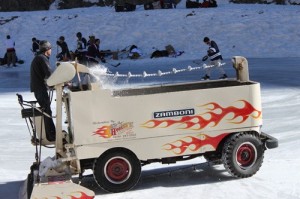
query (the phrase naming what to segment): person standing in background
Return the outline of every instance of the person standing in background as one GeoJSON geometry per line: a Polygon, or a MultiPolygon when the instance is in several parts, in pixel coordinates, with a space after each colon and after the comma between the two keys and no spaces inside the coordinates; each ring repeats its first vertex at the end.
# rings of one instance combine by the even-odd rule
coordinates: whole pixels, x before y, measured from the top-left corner
{"type": "MultiPolygon", "coordinates": [[[[202,61],[205,61],[209,56],[210,60],[210,65],[217,68],[219,71],[221,75],[219,78],[220,79],[226,79],[227,77],[227,76],[223,68],[222,67],[221,61],[223,60],[221,53],[215,41],[211,40],[207,37],[204,37],[203,42],[209,46],[209,48],[207,51],[207,55],[205,55],[202,59],[202,61]]],[[[211,67],[207,67],[205,72],[206,72],[205,76],[201,78],[203,79],[201,80],[209,80],[210,78],[211,67]]]]}
{"type": "Polygon", "coordinates": [[[34,36],[32,39],[32,51],[34,55],[37,55],[39,51],[39,42],[41,41],[37,40],[34,36]]]}
{"type": "Polygon", "coordinates": [[[75,53],[75,57],[77,57],[80,62],[81,62],[85,61],[85,57],[87,50],[87,40],[83,37],[81,32],[77,32],[76,36],[77,38],[77,43],[75,53]]]}
{"type": "Polygon", "coordinates": [[[60,61],[68,61],[72,58],[71,57],[67,43],[65,42],[65,38],[64,36],[60,36],[57,42],[56,42],[59,47],[61,48],[61,52],[56,55],[57,60],[60,61]]]}
{"type": "Polygon", "coordinates": [[[99,64],[100,61],[104,63],[105,63],[105,59],[101,57],[100,51],[99,50],[100,44],[100,40],[95,38],[93,35],[89,37],[90,39],[88,43],[89,43],[88,48],[87,54],[86,55],[88,66],[93,66],[99,64]]]}

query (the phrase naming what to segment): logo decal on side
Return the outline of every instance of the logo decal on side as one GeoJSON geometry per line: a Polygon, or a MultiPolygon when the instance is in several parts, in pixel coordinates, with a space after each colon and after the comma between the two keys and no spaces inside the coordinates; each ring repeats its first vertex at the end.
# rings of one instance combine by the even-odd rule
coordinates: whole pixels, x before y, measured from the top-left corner
{"type": "Polygon", "coordinates": [[[136,136],[136,135],[133,131],[133,122],[114,122],[113,124],[109,125],[102,126],[98,128],[94,133],[93,131],[93,135],[97,135],[103,138],[113,138],[122,139],[135,138],[136,136]]]}
{"type": "Polygon", "coordinates": [[[183,109],[181,110],[172,110],[168,111],[154,112],[154,117],[155,119],[160,118],[174,117],[181,116],[193,115],[195,114],[195,110],[193,109],[183,109]]]}

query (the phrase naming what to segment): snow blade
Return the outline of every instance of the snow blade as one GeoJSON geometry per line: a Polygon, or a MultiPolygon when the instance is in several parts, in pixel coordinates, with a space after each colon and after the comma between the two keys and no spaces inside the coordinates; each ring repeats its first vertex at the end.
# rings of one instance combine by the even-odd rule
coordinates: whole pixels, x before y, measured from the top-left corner
{"type": "Polygon", "coordinates": [[[32,199],[53,198],[63,198],[82,199],[93,199],[95,195],[94,192],[84,187],[74,183],[70,181],[64,181],[62,182],[53,182],[50,184],[35,184],[30,198],[32,199]]]}

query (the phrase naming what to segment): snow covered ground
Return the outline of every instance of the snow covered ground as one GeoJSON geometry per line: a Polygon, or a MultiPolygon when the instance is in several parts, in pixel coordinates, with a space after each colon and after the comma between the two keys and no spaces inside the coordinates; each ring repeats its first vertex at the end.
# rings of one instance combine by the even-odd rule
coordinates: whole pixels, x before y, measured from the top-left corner
{"type": "MultiPolygon", "coordinates": [[[[82,183],[96,192],[96,198],[177,198],[229,198],[238,199],[267,198],[300,199],[300,174],[299,170],[300,162],[298,155],[300,151],[300,138],[299,134],[300,124],[300,49],[300,36],[299,32],[300,22],[300,6],[255,5],[231,4],[221,1],[218,8],[200,9],[185,9],[183,3],[171,10],[154,10],[144,11],[142,7],[138,7],[137,11],[126,13],[117,13],[111,8],[98,8],[63,10],[0,13],[0,38],[4,39],[9,33],[16,42],[17,56],[26,63],[15,68],[7,68],[0,66],[0,138],[1,142],[0,147],[0,198],[11,199],[17,199],[19,189],[29,171],[30,166],[34,160],[34,149],[29,141],[29,134],[25,123],[20,114],[20,109],[15,94],[20,92],[26,100],[34,99],[29,90],[29,68],[33,56],[30,50],[32,37],[49,40],[53,45],[53,55],[51,59],[54,68],[56,49],[55,42],[60,35],[65,36],[70,49],[74,49],[76,32],[81,31],[85,37],[92,34],[101,39],[101,48],[115,50],[134,44],[141,48],[144,53],[144,57],[136,61],[128,60],[118,60],[122,64],[117,68],[106,65],[110,71],[124,73],[130,72],[140,73],[145,70],[150,73],[158,70],[167,71],[174,67],[178,69],[185,68],[189,65],[196,66],[193,61],[203,57],[207,48],[202,41],[203,37],[208,36],[217,42],[225,59],[225,69],[231,77],[234,73],[230,63],[230,58],[235,55],[242,55],[249,59],[250,71],[250,79],[261,82],[262,91],[264,126],[262,130],[279,139],[279,148],[266,151],[263,165],[257,174],[250,178],[244,179],[235,179],[226,172],[223,166],[210,166],[201,158],[170,165],[153,164],[144,167],[141,180],[133,190],[124,193],[112,194],[105,193],[97,187],[92,178],[85,178],[82,183]],[[166,58],[150,59],[150,54],[154,51],[153,47],[161,49],[168,44],[172,44],[176,49],[186,51],[183,55],[176,58],[166,58]]],[[[140,80],[119,81],[119,84],[128,84],[137,82],[152,83],[163,81],[179,81],[200,80],[203,71],[196,71],[157,79],[147,78],[140,80]]],[[[43,158],[53,155],[53,149],[44,149],[43,158]]],[[[4,55],[5,49],[1,46],[0,55],[4,55]]]]}

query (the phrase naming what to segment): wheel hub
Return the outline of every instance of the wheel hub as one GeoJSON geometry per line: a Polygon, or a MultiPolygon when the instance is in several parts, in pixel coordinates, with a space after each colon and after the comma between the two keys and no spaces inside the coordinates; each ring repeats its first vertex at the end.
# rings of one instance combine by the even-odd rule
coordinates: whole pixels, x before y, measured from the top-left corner
{"type": "Polygon", "coordinates": [[[255,162],[256,161],[257,153],[256,148],[252,145],[254,144],[248,143],[244,143],[238,148],[236,156],[238,164],[241,166],[239,167],[246,168],[251,167],[255,162]]]}
{"type": "Polygon", "coordinates": [[[108,176],[111,180],[119,182],[124,180],[128,177],[129,173],[129,166],[127,162],[122,159],[118,158],[112,160],[108,163],[106,171],[108,176]]]}

